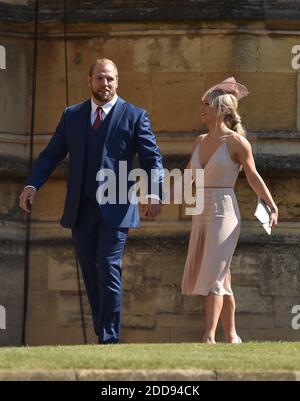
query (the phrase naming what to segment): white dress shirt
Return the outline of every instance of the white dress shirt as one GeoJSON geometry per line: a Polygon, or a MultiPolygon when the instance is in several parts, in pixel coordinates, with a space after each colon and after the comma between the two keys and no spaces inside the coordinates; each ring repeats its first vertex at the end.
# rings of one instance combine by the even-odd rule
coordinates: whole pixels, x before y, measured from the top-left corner
{"type": "MultiPolygon", "coordinates": [[[[102,122],[116,103],[118,99],[118,98],[117,94],[112,100],[102,106],[101,105],[102,111],[102,122]]],[[[97,105],[91,98],[91,125],[93,125],[97,117],[96,109],[101,106],[97,105]]]]}

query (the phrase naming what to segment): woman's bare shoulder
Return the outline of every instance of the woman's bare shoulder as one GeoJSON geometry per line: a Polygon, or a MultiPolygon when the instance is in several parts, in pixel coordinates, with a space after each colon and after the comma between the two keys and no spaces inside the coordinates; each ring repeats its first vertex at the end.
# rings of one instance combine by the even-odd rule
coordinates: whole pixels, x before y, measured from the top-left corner
{"type": "Polygon", "coordinates": [[[228,137],[228,140],[232,147],[236,149],[241,149],[248,150],[250,146],[251,149],[251,145],[250,143],[245,136],[239,134],[233,131],[232,130],[228,137]]]}

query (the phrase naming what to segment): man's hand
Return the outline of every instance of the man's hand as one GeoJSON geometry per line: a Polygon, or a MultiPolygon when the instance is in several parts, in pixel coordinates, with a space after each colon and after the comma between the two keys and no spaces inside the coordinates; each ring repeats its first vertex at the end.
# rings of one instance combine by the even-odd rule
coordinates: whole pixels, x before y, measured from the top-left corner
{"type": "Polygon", "coordinates": [[[142,211],[144,216],[149,220],[154,218],[160,213],[162,206],[162,205],[158,199],[152,198],[148,198],[148,203],[142,205],[142,211]]]}
{"type": "Polygon", "coordinates": [[[31,212],[30,207],[34,203],[34,199],[36,192],[33,188],[24,188],[22,192],[19,197],[19,207],[24,211],[27,213],[29,213],[31,212]]]}

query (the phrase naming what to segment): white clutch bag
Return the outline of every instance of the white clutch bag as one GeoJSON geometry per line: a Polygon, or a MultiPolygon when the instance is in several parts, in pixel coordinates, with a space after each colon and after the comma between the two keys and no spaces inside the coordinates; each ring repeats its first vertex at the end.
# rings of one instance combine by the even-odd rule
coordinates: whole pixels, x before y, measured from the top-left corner
{"type": "Polygon", "coordinates": [[[254,214],[261,223],[263,227],[270,236],[271,234],[271,227],[269,226],[271,210],[269,206],[261,199],[259,199],[258,202],[256,209],[254,214]]]}

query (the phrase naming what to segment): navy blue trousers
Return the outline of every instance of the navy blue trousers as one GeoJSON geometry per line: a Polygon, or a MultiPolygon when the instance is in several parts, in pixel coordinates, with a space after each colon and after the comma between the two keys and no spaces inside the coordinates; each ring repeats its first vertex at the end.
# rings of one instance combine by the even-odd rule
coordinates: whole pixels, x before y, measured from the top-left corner
{"type": "Polygon", "coordinates": [[[128,234],[128,228],[110,228],[104,225],[98,205],[96,201],[85,199],[81,203],[77,220],[72,232],[74,246],[79,262],[87,293],[88,299],[91,307],[95,333],[99,337],[99,343],[118,343],[120,338],[120,333],[122,302],[122,258],[128,234]]]}

